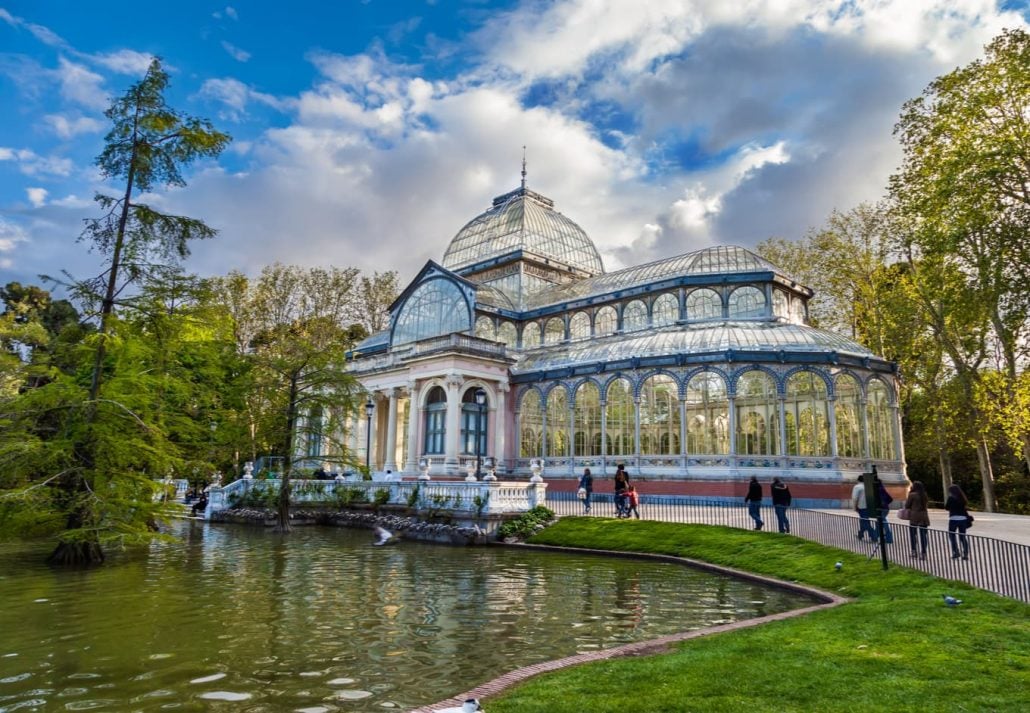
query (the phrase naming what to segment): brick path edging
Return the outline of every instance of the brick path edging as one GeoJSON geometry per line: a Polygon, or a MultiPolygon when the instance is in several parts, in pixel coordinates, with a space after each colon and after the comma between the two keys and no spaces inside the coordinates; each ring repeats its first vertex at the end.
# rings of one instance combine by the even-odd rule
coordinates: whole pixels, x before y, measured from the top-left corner
{"type": "Polygon", "coordinates": [[[672,563],[747,580],[809,596],[823,603],[816,605],[751,619],[668,635],[654,639],[627,644],[609,649],[573,655],[516,669],[466,692],[448,699],[414,709],[409,713],[432,713],[445,708],[458,707],[468,698],[483,698],[497,694],[535,675],[585,663],[633,655],[650,655],[666,652],[671,644],[702,637],[760,625],[770,622],[787,619],[834,607],[847,602],[848,598],[798,583],[780,580],[753,573],[688,558],[665,555],[518,543],[503,546],[529,549],[645,559],[672,563]]]}

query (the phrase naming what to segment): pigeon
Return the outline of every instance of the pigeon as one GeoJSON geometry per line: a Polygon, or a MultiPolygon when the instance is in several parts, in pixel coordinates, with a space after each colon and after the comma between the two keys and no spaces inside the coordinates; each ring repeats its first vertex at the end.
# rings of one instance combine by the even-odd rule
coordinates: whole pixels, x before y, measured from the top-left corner
{"type": "Polygon", "coordinates": [[[480,712],[485,713],[478,700],[474,698],[469,698],[459,707],[448,708],[438,711],[438,713],[475,713],[480,712]]]}
{"type": "Polygon", "coordinates": [[[839,571],[842,569],[843,565],[842,561],[837,561],[834,566],[835,570],[839,571]]]}
{"type": "Polygon", "coordinates": [[[396,539],[393,533],[377,525],[374,529],[377,539],[373,544],[375,546],[380,546],[388,544],[395,541],[396,539]]]}
{"type": "Polygon", "coordinates": [[[945,605],[949,607],[954,607],[962,604],[962,600],[953,597],[949,595],[942,595],[945,605]]]}

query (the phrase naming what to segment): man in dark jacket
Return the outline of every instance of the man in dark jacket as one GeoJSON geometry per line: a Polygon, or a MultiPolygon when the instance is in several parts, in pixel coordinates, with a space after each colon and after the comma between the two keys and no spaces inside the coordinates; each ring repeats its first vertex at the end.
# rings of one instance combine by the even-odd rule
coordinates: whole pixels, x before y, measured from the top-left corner
{"type": "Polygon", "coordinates": [[[779,533],[790,533],[790,524],[787,515],[787,508],[791,505],[792,499],[788,486],[779,478],[775,477],[771,487],[771,495],[775,513],[777,518],[779,533]]]}
{"type": "Polygon", "coordinates": [[[760,514],[760,509],[762,497],[761,487],[756,477],[752,476],[750,480],[747,494],[745,498],[745,504],[747,505],[749,514],[755,523],[754,530],[761,530],[764,524],[760,514]]]}

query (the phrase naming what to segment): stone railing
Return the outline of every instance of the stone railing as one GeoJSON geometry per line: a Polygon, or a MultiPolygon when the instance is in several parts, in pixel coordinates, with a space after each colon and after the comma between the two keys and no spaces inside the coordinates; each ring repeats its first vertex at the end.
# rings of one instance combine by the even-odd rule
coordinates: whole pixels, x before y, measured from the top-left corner
{"type": "MultiPolygon", "coordinates": [[[[321,504],[343,506],[352,503],[399,506],[412,509],[417,513],[432,513],[442,511],[473,517],[524,512],[545,501],[546,483],[517,482],[413,481],[390,481],[384,482],[336,480],[332,481],[292,480],[291,485],[291,501],[296,504],[321,504]]],[[[235,503],[244,501],[252,491],[269,494],[279,492],[280,480],[243,479],[232,482],[224,487],[212,486],[209,491],[209,499],[204,518],[210,519],[212,513],[231,508],[235,503]]]]}

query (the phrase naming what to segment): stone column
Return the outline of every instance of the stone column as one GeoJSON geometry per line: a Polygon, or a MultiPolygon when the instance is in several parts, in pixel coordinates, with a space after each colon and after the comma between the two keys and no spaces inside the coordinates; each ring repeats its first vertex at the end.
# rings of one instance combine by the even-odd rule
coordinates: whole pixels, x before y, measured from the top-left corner
{"type": "Polygon", "coordinates": [[[866,399],[863,395],[859,400],[860,404],[860,417],[862,440],[863,458],[867,460],[871,460],[871,456],[870,443],[868,429],[869,427],[867,415],[867,403],[866,399]]]}
{"type": "MultiPolygon", "coordinates": [[[[779,427],[777,437],[780,443],[780,447],[777,451],[780,456],[786,459],[788,451],[786,435],[786,429],[785,418],[786,414],[785,399],[785,395],[777,395],[779,427]]],[[[800,433],[800,424],[797,424],[796,432],[800,433]]],[[[787,462],[784,459],[784,464],[787,462]]]]}
{"type": "Polygon", "coordinates": [[[599,406],[601,410],[601,459],[602,467],[601,472],[605,474],[607,465],[607,424],[606,399],[599,399],[599,406]]]}
{"type": "Polygon", "coordinates": [[[388,399],[388,406],[387,429],[385,442],[384,465],[384,469],[393,472],[397,470],[396,455],[397,437],[398,393],[398,389],[392,388],[386,391],[388,399]]]}
{"type": "Polygon", "coordinates": [[[737,456],[737,416],[736,411],[735,396],[732,395],[728,397],[729,407],[729,449],[731,458],[737,456]]]}
{"type": "Polygon", "coordinates": [[[414,474],[417,470],[417,465],[421,450],[418,441],[420,414],[419,403],[420,394],[416,381],[409,381],[407,385],[409,394],[408,413],[408,446],[407,459],[404,465],[404,472],[414,474]]]}
{"type": "Polygon", "coordinates": [[[504,470],[507,470],[507,459],[505,454],[507,421],[506,395],[510,388],[508,382],[499,382],[496,387],[496,403],[494,421],[495,438],[494,451],[494,457],[499,468],[503,462],[505,466],[504,470]]]}
{"type": "Polygon", "coordinates": [[[679,396],[678,403],[680,418],[680,443],[679,454],[681,457],[681,466],[685,468],[686,464],[687,447],[686,446],[687,434],[686,411],[686,404],[685,397],[679,396]]]}
{"type": "Polygon", "coordinates": [[[458,373],[452,373],[447,375],[445,382],[447,394],[447,403],[445,431],[445,467],[448,472],[457,472],[459,464],[458,457],[460,434],[460,421],[461,405],[459,388],[464,380],[458,373]]]}
{"type": "Polygon", "coordinates": [[[830,455],[835,458],[839,457],[837,446],[836,424],[835,411],[835,405],[836,395],[828,395],[827,400],[828,423],[830,455]]]}
{"type": "Polygon", "coordinates": [[[641,398],[635,396],[634,401],[635,451],[639,472],[639,469],[641,450],[641,430],[640,407],[641,398]]]}

